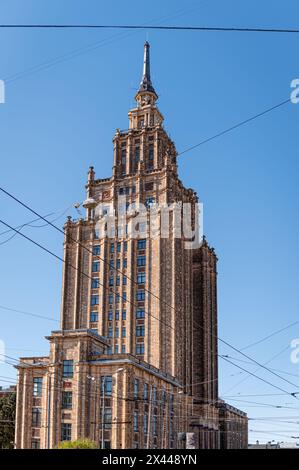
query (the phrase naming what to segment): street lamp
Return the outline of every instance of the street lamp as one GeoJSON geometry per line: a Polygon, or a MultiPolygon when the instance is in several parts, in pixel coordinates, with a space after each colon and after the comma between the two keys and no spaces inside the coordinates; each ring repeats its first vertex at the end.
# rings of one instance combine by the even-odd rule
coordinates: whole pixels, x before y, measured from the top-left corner
{"type": "MultiPolygon", "coordinates": [[[[106,381],[106,376],[103,376],[102,381],[102,398],[103,402],[102,403],[102,421],[101,426],[102,430],[101,443],[101,448],[104,449],[105,440],[104,439],[105,421],[105,399],[106,381]]],[[[125,370],[123,369],[125,368],[120,368],[114,373],[117,373],[125,370]]]]}

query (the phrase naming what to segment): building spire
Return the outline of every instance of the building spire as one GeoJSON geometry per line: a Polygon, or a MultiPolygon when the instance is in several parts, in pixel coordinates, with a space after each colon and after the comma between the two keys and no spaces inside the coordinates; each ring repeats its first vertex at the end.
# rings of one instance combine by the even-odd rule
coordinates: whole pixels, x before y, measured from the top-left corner
{"type": "Polygon", "coordinates": [[[139,88],[138,93],[144,92],[148,92],[153,93],[157,96],[157,95],[151,81],[150,72],[150,50],[149,52],[150,47],[149,43],[146,41],[144,45],[144,53],[143,72],[142,79],[139,88]]]}

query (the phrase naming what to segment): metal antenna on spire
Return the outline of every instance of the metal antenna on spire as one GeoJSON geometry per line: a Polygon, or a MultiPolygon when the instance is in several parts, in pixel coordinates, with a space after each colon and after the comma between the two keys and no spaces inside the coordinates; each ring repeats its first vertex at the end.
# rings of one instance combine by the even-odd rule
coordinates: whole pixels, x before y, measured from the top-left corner
{"type": "Polygon", "coordinates": [[[157,95],[151,81],[150,70],[150,45],[147,40],[144,45],[144,52],[143,69],[143,73],[142,78],[139,89],[139,92],[149,92],[153,93],[157,95]]]}

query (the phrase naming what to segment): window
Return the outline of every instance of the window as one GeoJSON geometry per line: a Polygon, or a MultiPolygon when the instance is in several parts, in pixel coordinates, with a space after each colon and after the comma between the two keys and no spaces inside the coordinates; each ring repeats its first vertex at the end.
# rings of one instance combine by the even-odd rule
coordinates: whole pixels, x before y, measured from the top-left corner
{"type": "Polygon", "coordinates": [[[115,315],[115,320],[118,321],[119,319],[119,310],[116,310],[115,315]]]}
{"type": "Polygon", "coordinates": [[[61,428],[61,440],[64,441],[70,441],[71,439],[72,429],[72,425],[69,423],[62,423],[61,428]]]}
{"type": "Polygon", "coordinates": [[[141,337],[145,335],[145,326],[143,325],[137,325],[136,328],[136,335],[137,337],[141,337]]]}
{"type": "Polygon", "coordinates": [[[112,353],[112,350],[111,345],[109,348],[108,346],[107,353],[109,355],[113,354],[112,353]]]}
{"type": "Polygon", "coordinates": [[[92,282],[91,286],[94,290],[95,289],[100,287],[99,278],[92,278],[92,282]]]}
{"type": "Polygon", "coordinates": [[[121,260],[119,259],[117,259],[117,269],[120,269],[121,265],[121,260]]]}
{"type": "Polygon", "coordinates": [[[99,239],[100,234],[99,230],[94,230],[94,237],[95,239],[99,239]]]}
{"type": "Polygon", "coordinates": [[[148,433],[148,415],[146,414],[144,414],[144,424],[143,422],[144,430],[144,434],[147,435],[148,433]]]}
{"type": "Polygon", "coordinates": [[[99,296],[97,295],[92,295],[91,298],[91,306],[99,305],[99,296]]]}
{"type": "Polygon", "coordinates": [[[112,275],[109,279],[109,286],[113,286],[114,284],[114,278],[112,275]]]}
{"type": "Polygon", "coordinates": [[[117,326],[115,329],[115,337],[118,338],[119,336],[119,329],[117,326]]]}
{"type": "Polygon", "coordinates": [[[157,402],[157,387],[153,386],[152,390],[153,404],[155,404],[156,406],[157,402]]]}
{"type": "Polygon", "coordinates": [[[137,283],[140,284],[145,284],[146,280],[146,274],[144,273],[139,273],[137,276],[137,283]]]}
{"type": "Polygon", "coordinates": [[[32,427],[40,427],[41,425],[41,409],[39,408],[34,407],[33,409],[32,407],[32,427]]]}
{"type": "Polygon", "coordinates": [[[33,380],[33,396],[36,397],[41,397],[42,395],[42,390],[43,378],[41,377],[34,377],[33,380]]]}
{"type": "Polygon", "coordinates": [[[138,256],[137,259],[137,266],[145,266],[146,264],[146,257],[144,256],[138,256]]]}
{"type": "Polygon", "coordinates": [[[153,418],[153,433],[156,437],[157,435],[158,423],[158,419],[156,415],[154,415],[153,418]]]}
{"type": "Polygon", "coordinates": [[[101,392],[102,394],[104,390],[106,396],[111,396],[112,394],[112,376],[102,376],[101,379],[101,392]]]}
{"type": "Polygon", "coordinates": [[[122,297],[124,302],[126,302],[127,298],[127,293],[125,292],[123,292],[123,296],[122,297]]]}
{"type": "Polygon", "coordinates": [[[154,146],[153,144],[149,144],[149,160],[153,160],[154,156],[154,146]]]}
{"type": "Polygon", "coordinates": [[[72,392],[68,391],[63,391],[62,394],[62,409],[72,409],[72,392]]]}
{"type": "Polygon", "coordinates": [[[113,334],[113,330],[112,327],[109,327],[108,330],[108,338],[112,338],[113,334]]]}
{"type": "Polygon", "coordinates": [[[63,363],[63,377],[68,378],[72,378],[73,376],[73,360],[64,360],[63,363]]]}
{"type": "Polygon", "coordinates": [[[114,269],[115,264],[114,261],[115,260],[110,260],[110,264],[109,262],[110,266],[110,269],[114,269]]]}
{"type": "Polygon", "coordinates": [[[94,245],[92,251],[93,251],[93,255],[95,256],[100,255],[101,251],[101,249],[100,245],[94,245]]]}
{"type": "Polygon", "coordinates": [[[134,399],[138,399],[139,393],[139,381],[140,380],[136,379],[134,381],[134,399]]]}
{"type": "Polygon", "coordinates": [[[127,268],[127,258],[124,258],[123,261],[123,268],[127,268]]]}
{"type": "Polygon", "coordinates": [[[125,148],[121,150],[121,161],[122,165],[125,165],[126,163],[126,150],[125,148]]]}
{"type": "Polygon", "coordinates": [[[145,299],[145,291],[141,290],[139,291],[137,291],[136,297],[137,301],[144,301],[145,299]]]}
{"type": "Polygon", "coordinates": [[[94,311],[95,312],[91,312],[90,315],[90,322],[98,322],[98,312],[94,311]]]}
{"type": "Polygon", "coordinates": [[[136,318],[138,319],[145,318],[145,311],[141,309],[138,309],[136,313],[136,318]]]}
{"type": "Polygon", "coordinates": [[[100,263],[96,261],[95,260],[92,264],[92,272],[99,272],[100,267],[100,263]]]}
{"type": "Polygon", "coordinates": [[[110,212],[110,206],[106,206],[104,207],[103,208],[102,215],[104,216],[109,214],[110,212]]]}
{"type": "Polygon", "coordinates": [[[120,286],[120,276],[117,276],[116,281],[116,286],[120,286]]]}
{"type": "Polygon", "coordinates": [[[111,244],[110,247],[110,253],[114,253],[115,249],[115,248],[114,244],[111,244]]]}
{"type": "Polygon", "coordinates": [[[114,352],[116,354],[120,353],[119,352],[119,346],[117,345],[115,345],[114,352]]]}
{"type": "Polygon", "coordinates": [[[166,399],[166,392],[163,388],[162,393],[162,401],[163,407],[165,407],[166,399]]]}
{"type": "Polygon", "coordinates": [[[121,251],[121,244],[119,241],[117,244],[117,252],[120,253],[121,251]]]}
{"type": "Polygon", "coordinates": [[[32,439],[31,444],[31,449],[40,449],[40,440],[38,439],[32,439]]]}
{"type": "Polygon", "coordinates": [[[144,400],[146,400],[147,401],[149,397],[149,392],[148,394],[149,390],[149,387],[147,383],[144,383],[144,400]]]}
{"type": "Polygon", "coordinates": [[[140,158],[140,148],[141,147],[137,146],[135,148],[135,161],[138,162],[139,162],[140,158]]]}
{"type": "Polygon", "coordinates": [[[125,275],[123,278],[123,285],[127,285],[127,278],[125,275]]]}
{"type": "Polygon", "coordinates": [[[146,239],[140,239],[142,240],[138,240],[137,246],[138,250],[142,250],[146,249],[146,239]]]}
{"type": "Polygon", "coordinates": [[[113,294],[109,294],[109,304],[113,304],[113,294]]]}
{"type": "Polygon", "coordinates": [[[113,320],[113,313],[114,312],[110,311],[108,313],[108,320],[111,321],[113,320]]]}
{"type": "Polygon", "coordinates": [[[144,355],[144,343],[137,343],[136,346],[136,355],[144,355]]]}
{"type": "Polygon", "coordinates": [[[139,425],[138,420],[138,412],[135,411],[134,414],[133,424],[134,432],[138,432],[139,428],[138,423],[139,425]]]}
{"type": "Polygon", "coordinates": [[[112,409],[107,407],[105,407],[104,412],[104,425],[105,429],[111,429],[112,423],[112,409]]]}
{"type": "Polygon", "coordinates": [[[151,208],[155,203],[155,198],[153,197],[148,197],[147,199],[146,197],[145,204],[146,208],[151,208]]]}
{"type": "Polygon", "coordinates": [[[123,353],[125,353],[126,352],[126,348],[125,344],[122,344],[121,351],[123,353]]]}
{"type": "Polygon", "coordinates": [[[124,242],[124,250],[126,253],[128,249],[128,245],[127,242],[124,242]]]}
{"type": "Polygon", "coordinates": [[[126,337],[126,327],[122,327],[122,336],[123,338],[126,337]]]}
{"type": "Polygon", "coordinates": [[[120,294],[118,293],[117,292],[115,300],[117,304],[118,303],[120,302],[120,294]]]}
{"type": "Polygon", "coordinates": [[[126,320],[126,310],[123,310],[122,313],[122,320],[126,320]]]}

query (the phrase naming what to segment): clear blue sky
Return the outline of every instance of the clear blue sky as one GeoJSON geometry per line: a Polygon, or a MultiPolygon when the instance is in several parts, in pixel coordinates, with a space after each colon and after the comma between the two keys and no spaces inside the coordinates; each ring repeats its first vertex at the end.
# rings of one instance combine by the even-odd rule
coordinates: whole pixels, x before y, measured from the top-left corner
{"type": "MultiPolygon", "coordinates": [[[[299,77],[297,46],[299,35],[250,34],[197,32],[68,30],[0,30],[0,79],[6,79],[6,105],[0,105],[0,134],[1,184],[42,213],[58,212],[84,199],[84,186],[89,165],[94,164],[98,178],[111,175],[112,157],[112,139],[115,129],[127,127],[127,112],[133,103],[134,89],[138,86],[141,74],[143,41],[147,38],[151,44],[153,82],[160,96],[159,105],[165,117],[165,125],[180,151],[289,97],[291,80],[299,77]]],[[[195,188],[205,205],[205,233],[219,255],[219,336],[241,348],[298,319],[298,154],[299,105],[290,104],[183,156],[179,164],[180,174],[186,186],[195,188]]],[[[209,0],[196,1],[108,2],[73,0],[43,2],[36,0],[3,0],[1,4],[1,23],[139,23],[226,26],[298,27],[299,5],[297,1],[266,1],[209,0]]],[[[62,265],[18,236],[0,247],[0,305],[59,319],[62,265]]],[[[241,397],[237,399],[274,405],[272,407],[227,400],[260,420],[250,422],[251,440],[291,440],[288,436],[299,435],[299,425],[269,421],[270,417],[299,416],[299,406],[291,396],[241,397]],[[275,404],[298,409],[275,409],[275,404]]],[[[6,342],[6,354],[14,357],[48,352],[48,346],[44,336],[55,326],[54,322],[36,319],[0,309],[1,321],[0,338],[6,342]]],[[[298,389],[260,369],[256,374],[289,391],[299,390],[299,366],[291,363],[289,342],[299,336],[299,324],[245,352],[263,363],[278,355],[269,366],[298,376],[283,376],[297,385],[298,389]]],[[[247,374],[220,360],[221,396],[280,393],[252,377],[238,384],[247,374]]],[[[18,226],[33,216],[0,194],[0,215],[10,224],[18,226]]],[[[30,227],[24,232],[62,254],[62,237],[51,229],[30,227]]],[[[239,361],[246,359],[220,344],[220,352],[238,359],[238,364],[253,371],[256,367],[239,361]]],[[[0,375],[14,377],[13,367],[0,364],[0,375]]],[[[72,209],[67,212],[76,217],[76,211],[72,209]]],[[[63,226],[64,216],[56,222],[63,226]]],[[[8,238],[1,235],[0,243],[8,238]]]]}

